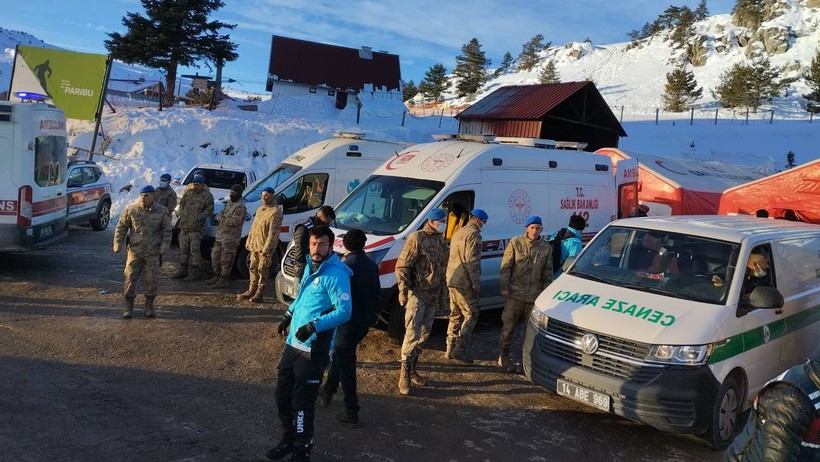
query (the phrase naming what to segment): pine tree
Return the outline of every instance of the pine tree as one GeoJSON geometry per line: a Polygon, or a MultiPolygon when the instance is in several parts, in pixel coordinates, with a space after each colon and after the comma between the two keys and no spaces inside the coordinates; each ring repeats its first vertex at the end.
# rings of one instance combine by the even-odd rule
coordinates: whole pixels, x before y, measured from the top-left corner
{"type": "Polygon", "coordinates": [[[682,112],[690,109],[693,103],[702,97],[702,93],[703,89],[697,86],[693,72],[689,71],[682,67],[680,67],[667,74],[666,79],[665,92],[662,98],[664,110],[672,112],[682,112]]]}
{"type": "Polygon", "coordinates": [[[560,83],[560,76],[557,70],[553,60],[549,60],[542,68],[538,76],[539,83],[544,84],[560,83]]]}
{"type": "Polygon", "coordinates": [[[538,52],[544,50],[544,42],[543,44],[544,36],[541,34],[537,34],[522,46],[522,51],[518,57],[518,71],[530,71],[538,64],[538,52]]]}
{"type": "Polygon", "coordinates": [[[820,51],[818,51],[812,61],[810,67],[809,74],[806,78],[806,82],[811,90],[811,92],[803,97],[811,101],[820,102],[820,51]]]}
{"type": "Polygon", "coordinates": [[[767,0],[736,0],[736,3],[732,10],[732,21],[734,25],[746,27],[752,30],[756,30],[762,23],[764,15],[764,2],[767,0]]]}
{"type": "Polygon", "coordinates": [[[461,48],[462,54],[455,58],[457,63],[454,72],[455,76],[459,79],[457,86],[457,92],[459,97],[474,94],[487,80],[486,68],[491,65],[491,61],[486,57],[477,38],[473,38],[461,48]]]}
{"type": "Polygon", "coordinates": [[[671,42],[678,47],[684,47],[689,39],[694,35],[694,29],[695,15],[689,8],[684,6],[680,9],[676,24],[670,37],[671,42]]]}
{"type": "Polygon", "coordinates": [[[412,79],[408,82],[402,81],[402,101],[410,101],[419,91],[412,79]]]}
{"type": "Polygon", "coordinates": [[[706,19],[709,15],[709,11],[707,7],[706,0],[700,0],[699,4],[694,11],[694,17],[695,21],[700,21],[706,19]]]}
{"type": "Polygon", "coordinates": [[[111,38],[104,41],[104,45],[114,58],[129,64],[138,64],[163,70],[166,75],[166,103],[171,104],[173,100],[178,66],[191,67],[203,62],[220,66],[226,62],[235,61],[238,57],[235,44],[229,41],[230,36],[221,34],[220,29],[234,29],[236,25],[208,19],[211,14],[225,5],[222,0],[141,0],[147,18],[137,13],[128,13],[121,20],[127,31],[124,35],[117,32],[107,34],[111,38]]]}
{"type": "Polygon", "coordinates": [[[420,83],[418,89],[425,97],[437,102],[448,85],[445,65],[440,63],[436,63],[426,72],[425,77],[420,83]]]}
{"type": "Polygon", "coordinates": [[[750,65],[737,63],[728,71],[721,75],[720,83],[712,93],[714,97],[726,107],[747,107],[756,112],[760,105],[783,92],[790,82],[780,77],[783,71],[781,67],[772,67],[767,57],[750,65]]]}
{"type": "Polygon", "coordinates": [[[511,68],[513,60],[512,56],[510,52],[506,52],[503,57],[500,67],[495,70],[494,75],[495,77],[505,72],[511,68]]]}

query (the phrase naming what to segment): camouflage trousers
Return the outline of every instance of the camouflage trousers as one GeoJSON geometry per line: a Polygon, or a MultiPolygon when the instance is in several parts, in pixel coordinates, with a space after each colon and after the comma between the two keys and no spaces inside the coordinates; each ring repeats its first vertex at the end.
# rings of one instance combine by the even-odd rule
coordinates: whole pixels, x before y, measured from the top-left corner
{"type": "Polygon", "coordinates": [[[454,341],[460,338],[465,344],[469,344],[472,333],[479,317],[478,298],[478,294],[468,289],[449,287],[450,309],[449,322],[447,336],[447,341],[454,341]]]}
{"type": "Polygon", "coordinates": [[[230,276],[232,271],[239,243],[239,239],[234,240],[227,240],[223,242],[217,240],[214,244],[211,255],[211,261],[212,269],[215,275],[220,275],[224,277],[230,276]]]}
{"type": "Polygon", "coordinates": [[[264,286],[269,278],[270,271],[272,264],[272,255],[270,254],[264,256],[262,252],[250,252],[249,277],[251,287],[258,286],[264,287],[264,286]]]}
{"type": "Polygon", "coordinates": [[[127,299],[132,299],[136,297],[136,285],[140,276],[144,274],[145,296],[156,296],[157,291],[156,278],[159,274],[159,254],[144,256],[139,256],[128,250],[124,273],[125,280],[124,283],[124,297],[127,299]]]}
{"type": "Polygon", "coordinates": [[[420,353],[423,347],[428,340],[435,316],[437,307],[436,305],[428,305],[425,301],[420,299],[412,290],[408,292],[408,300],[405,309],[405,334],[401,349],[401,361],[406,361],[420,353]]]}
{"type": "Polygon", "coordinates": [[[522,301],[509,297],[506,302],[502,315],[502,327],[499,345],[502,350],[509,349],[514,340],[515,332],[518,326],[522,325],[529,317],[535,303],[522,301]]]}
{"type": "Polygon", "coordinates": [[[201,247],[202,231],[180,231],[179,236],[179,246],[180,264],[184,267],[189,265],[189,258],[191,266],[196,267],[202,266],[201,247]]]}

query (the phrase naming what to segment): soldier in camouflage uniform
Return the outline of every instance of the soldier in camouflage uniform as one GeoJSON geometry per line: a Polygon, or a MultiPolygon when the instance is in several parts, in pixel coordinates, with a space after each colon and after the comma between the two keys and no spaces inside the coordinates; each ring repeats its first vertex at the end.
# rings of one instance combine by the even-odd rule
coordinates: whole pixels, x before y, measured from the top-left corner
{"type": "Polygon", "coordinates": [[[236,184],[230,188],[229,198],[221,212],[217,216],[218,228],[214,246],[212,250],[211,260],[214,277],[206,283],[216,288],[227,288],[239,244],[241,240],[242,228],[247,212],[242,195],[244,189],[242,185],[236,184]]]}
{"type": "Polygon", "coordinates": [[[249,233],[246,239],[245,248],[250,252],[249,277],[249,287],[247,291],[236,296],[238,300],[250,299],[251,302],[262,303],[264,290],[269,277],[273,256],[277,249],[282,218],[282,209],[276,202],[274,189],[266,186],[261,193],[263,204],[257,211],[249,233]]]}
{"type": "Polygon", "coordinates": [[[442,235],[446,225],[446,214],[443,210],[436,208],[428,213],[423,229],[410,234],[398,259],[395,272],[398,283],[398,301],[405,309],[405,335],[401,350],[401,367],[398,387],[401,395],[409,395],[411,385],[424,386],[427,381],[416,372],[416,366],[423,347],[427,342],[436,312],[446,301],[446,269],[448,249],[442,235]]]}
{"type": "Polygon", "coordinates": [[[508,243],[503,256],[500,271],[500,293],[506,300],[502,316],[502,329],[500,337],[500,352],[497,365],[510,372],[516,371],[516,367],[509,358],[509,352],[516,328],[528,319],[536,298],[552,281],[552,246],[541,237],[542,221],[539,216],[531,216],[524,222],[525,234],[515,237],[508,243]]]}
{"type": "Polygon", "coordinates": [[[480,268],[482,239],[481,230],[488,219],[487,213],[481,209],[475,209],[470,212],[469,223],[461,228],[453,235],[450,245],[449,258],[447,268],[446,278],[450,301],[450,312],[447,339],[447,346],[445,357],[471,364],[472,360],[468,355],[468,347],[470,343],[471,335],[479,315],[480,268]]]}
{"type": "Polygon", "coordinates": [[[170,214],[175,210],[178,198],[176,193],[173,188],[170,187],[171,175],[167,173],[160,176],[160,185],[155,189],[156,198],[156,202],[164,206],[170,214]]]}
{"type": "Polygon", "coordinates": [[[201,278],[204,274],[202,267],[201,246],[201,241],[206,218],[210,217],[214,209],[214,199],[210,192],[205,188],[203,175],[198,174],[193,177],[192,187],[185,190],[179,204],[178,220],[177,224],[180,230],[179,236],[180,266],[177,272],[172,277],[176,279],[183,278],[187,281],[195,280],[201,278]],[[189,259],[191,264],[189,273],[189,259]]]}
{"type": "Polygon", "coordinates": [[[140,275],[144,273],[145,291],[145,317],[155,316],[154,301],[157,291],[155,276],[159,273],[159,262],[162,255],[166,254],[170,246],[171,234],[170,217],[165,207],[155,202],[155,189],[151,186],[146,186],[141,191],[139,200],[127,206],[116,226],[112,250],[116,253],[120,251],[128,235],[127,257],[124,273],[124,295],[126,306],[122,318],[132,318],[135,296],[135,286],[140,275]]]}

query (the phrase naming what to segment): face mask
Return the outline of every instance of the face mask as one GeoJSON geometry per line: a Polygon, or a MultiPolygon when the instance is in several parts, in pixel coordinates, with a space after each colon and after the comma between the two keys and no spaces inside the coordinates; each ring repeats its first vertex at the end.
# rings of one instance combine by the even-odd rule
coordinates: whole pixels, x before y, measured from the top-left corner
{"type": "Polygon", "coordinates": [[[753,276],[756,278],[762,278],[766,276],[767,275],[767,271],[766,270],[761,268],[758,268],[753,271],[753,276]]]}
{"type": "Polygon", "coordinates": [[[439,222],[439,223],[436,229],[436,232],[440,233],[444,233],[446,229],[447,224],[444,222],[439,222]]]}
{"type": "Polygon", "coordinates": [[[168,187],[170,183],[166,181],[162,180],[160,180],[159,183],[159,187],[168,187]]]}

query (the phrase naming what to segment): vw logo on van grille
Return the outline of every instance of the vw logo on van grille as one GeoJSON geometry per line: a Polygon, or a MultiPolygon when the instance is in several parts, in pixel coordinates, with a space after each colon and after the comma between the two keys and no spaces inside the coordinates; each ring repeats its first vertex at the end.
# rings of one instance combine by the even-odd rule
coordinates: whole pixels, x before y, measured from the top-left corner
{"type": "Polygon", "coordinates": [[[591,333],[587,333],[581,337],[580,346],[583,352],[587,354],[593,354],[597,351],[599,346],[599,342],[597,336],[591,333]]]}

